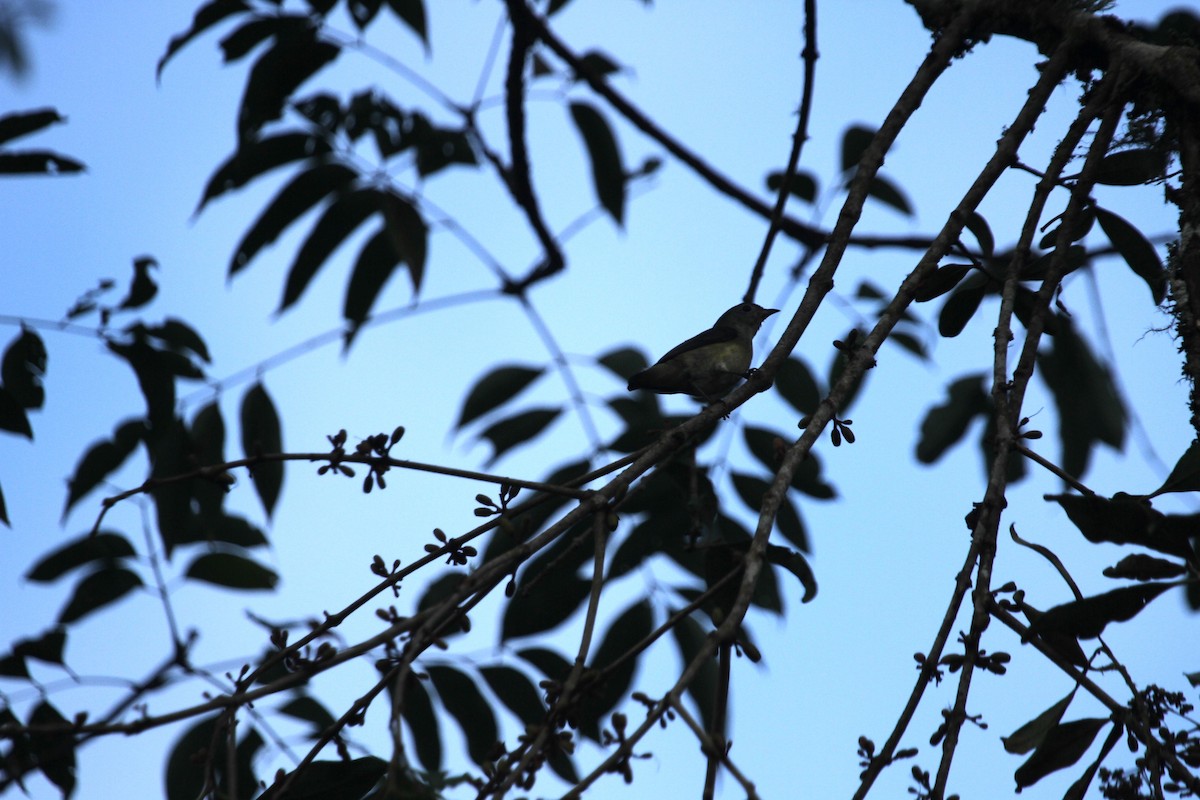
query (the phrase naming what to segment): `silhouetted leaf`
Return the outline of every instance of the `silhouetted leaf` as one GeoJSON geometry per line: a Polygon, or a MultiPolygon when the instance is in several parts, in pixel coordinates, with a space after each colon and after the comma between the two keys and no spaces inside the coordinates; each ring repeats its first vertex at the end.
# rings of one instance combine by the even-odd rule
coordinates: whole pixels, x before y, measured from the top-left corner
{"type": "Polygon", "coordinates": [[[58,548],[40,559],[25,575],[26,579],[42,583],[55,580],[74,568],[96,561],[112,562],[119,558],[136,556],[135,550],[123,535],[110,531],[101,531],[95,534],[86,534],[58,548]]]}
{"type": "MultiPolygon", "coordinates": [[[[741,571],[745,554],[751,542],[750,534],[740,523],[723,514],[718,514],[716,540],[724,544],[704,546],[702,569],[695,572],[710,586],[715,584],[731,571],[741,571]]],[[[782,598],[774,570],[769,568],[761,570],[751,600],[752,605],[777,614],[782,613],[783,607],[782,598]]],[[[713,621],[719,625],[731,606],[739,590],[736,578],[704,609],[711,615],[716,614],[713,621]]],[[[680,562],[686,568],[690,568],[687,564],[680,562]]]]}
{"type": "Polygon", "coordinates": [[[788,443],[784,441],[781,435],[771,430],[747,424],[743,429],[743,436],[748,447],[756,459],[765,467],[768,472],[773,473],[779,468],[786,447],[788,443]]]}
{"type": "Polygon", "coordinates": [[[1076,693],[1072,692],[1006,737],[1001,737],[1004,748],[1007,752],[1014,754],[1023,754],[1029,752],[1041,744],[1045,739],[1047,734],[1058,724],[1076,693]]]}
{"type": "Polygon", "coordinates": [[[929,355],[925,345],[920,339],[913,335],[902,330],[895,330],[888,336],[888,342],[895,344],[921,360],[929,360],[929,355]]]}
{"type": "MultiPolygon", "coordinates": [[[[296,777],[284,797],[288,800],[331,800],[344,798],[348,800],[366,797],[368,793],[387,773],[387,762],[375,756],[365,756],[348,760],[316,760],[307,765],[296,777]]],[[[269,790],[261,796],[263,800],[273,800],[280,796],[269,790]]],[[[397,780],[402,781],[403,777],[398,775],[397,780]]]]}
{"type": "Polygon", "coordinates": [[[1038,354],[1037,362],[1043,377],[1055,400],[1060,421],[1059,430],[1063,450],[1062,467],[1073,477],[1081,477],[1086,470],[1093,446],[1100,441],[1120,451],[1123,447],[1127,420],[1126,412],[1109,369],[1096,359],[1087,343],[1077,334],[1069,320],[1064,317],[1060,322],[1058,334],[1054,337],[1052,351],[1038,354]]]}
{"type": "Polygon", "coordinates": [[[1015,316],[1026,329],[1030,328],[1040,307],[1042,329],[1048,336],[1056,336],[1061,328],[1059,317],[1050,308],[1042,307],[1035,292],[1018,284],[1014,297],[1013,311],[1015,316]]]}
{"type": "Polygon", "coordinates": [[[971,211],[967,217],[963,226],[975,236],[978,243],[980,252],[984,257],[991,257],[994,252],[994,238],[986,219],[976,211],[971,211]]]}
{"type": "MultiPolygon", "coordinates": [[[[1095,212],[1091,209],[1085,209],[1072,217],[1067,240],[1068,244],[1082,241],[1095,224],[1095,212]]],[[[1037,244],[1039,248],[1053,252],[1058,246],[1062,225],[1060,224],[1052,228],[1044,234],[1037,244]]]]}
{"type": "Polygon", "coordinates": [[[277,709],[282,713],[297,719],[308,722],[312,725],[312,732],[317,734],[336,725],[336,720],[330,711],[320,702],[308,695],[300,695],[290,700],[277,709]]]}
{"type": "Polygon", "coordinates": [[[1063,800],[1084,800],[1090,785],[1101,765],[1123,737],[1124,727],[1119,724],[1114,724],[1098,755],[1073,784],[1063,796],[1063,800]]]}
{"type": "Polygon", "coordinates": [[[926,302],[936,298],[954,289],[970,271],[973,267],[968,264],[950,264],[939,267],[923,279],[914,292],[914,301],[919,302],[926,302]]]}
{"type": "Polygon", "coordinates": [[[534,682],[522,672],[512,667],[500,665],[482,667],[480,671],[489,687],[506,707],[515,714],[525,725],[534,725],[545,719],[546,710],[534,682]]]}
{"type": "Polygon", "coordinates": [[[1114,566],[1105,568],[1102,573],[1105,577],[1131,579],[1141,581],[1161,580],[1183,576],[1187,574],[1187,567],[1183,564],[1139,553],[1129,555],[1123,558],[1114,566]]]}
{"type": "Polygon", "coordinates": [[[319,270],[339,246],[372,214],[380,209],[381,195],[379,190],[372,188],[364,188],[341,194],[334,199],[316,222],[296,256],[288,274],[279,310],[281,312],[289,308],[299,299],[319,270]]]}
{"type": "MultiPolygon", "coordinates": [[[[706,731],[712,731],[714,720],[714,702],[716,696],[718,673],[715,655],[704,662],[695,677],[685,690],[692,700],[699,713],[706,731]]],[[[684,665],[690,664],[697,656],[707,637],[704,627],[692,615],[681,619],[671,630],[684,665]]],[[[677,613],[677,609],[670,609],[670,615],[677,613]]]]}
{"type": "Polygon", "coordinates": [[[532,647],[517,651],[518,656],[538,669],[547,679],[560,683],[566,679],[573,665],[561,655],[549,649],[538,647],[532,647]]]}
{"type": "MultiPolygon", "coordinates": [[[[1020,271],[1020,279],[1026,281],[1043,281],[1049,276],[1051,267],[1055,261],[1058,250],[1051,250],[1034,258],[1026,263],[1020,271]]],[[[1066,262],[1059,268],[1061,275],[1069,274],[1087,263],[1089,259],[1088,251],[1081,245],[1075,244],[1069,247],[1064,258],[1066,262]]]]}
{"type": "Polygon", "coordinates": [[[191,490],[192,481],[178,480],[179,476],[195,468],[190,459],[192,447],[187,429],[181,420],[172,417],[149,430],[146,441],[150,452],[152,486],[150,495],[154,502],[157,526],[167,557],[170,558],[177,544],[188,539],[193,525],[193,496],[191,490]]]}
{"type": "Polygon", "coordinates": [[[821,398],[821,390],[817,381],[806,363],[793,355],[782,363],[775,379],[775,386],[783,398],[795,409],[804,415],[810,415],[815,412],[821,398]]]}
{"type": "Polygon", "coordinates": [[[71,724],[56,708],[44,699],[31,712],[28,724],[36,729],[29,737],[31,755],[41,773],[58,788],[65,800],[72,795],[76,785],[76,736],[67,729],[60,732],[38,732],[37,727],[61,727],[65,729],[71,724]]]}
{"type": "Polygon", "coordinates": [[[983,387],[984,374],[975,374],[960,378],[950,385],[946,401],[928,411],[921,425],[921,430],[916,449],[916,456],[921,463],[930,464],[939,459],[948,449],[961,440],[975,416],[987,416],[990,404],[983,387]]]}
{"type": "Polygon", "coordinates": [[[636,526],[621,542],[612,558],[606,575],[607,579],[618,578],[640,567],[656,554],[665,550],[665,538],[662,534],[663,527],[675,527],[674,535],[679,536],[678,529],[685,529],[687,523],[681,511],[678,515],[659,513],[652,514],[646,523],[636,526]],[[677,519],[677,524],[671,524],[677,519]]]}
{"type": "Polygon", "coordinates": [[[1150,497],[1169,492],[1179,492],[1200,491],[1200,440],[1194,440],[1174,466],[1170,474],[1161,486],[1152,493],[1150,497]]]}
{"type": "Polygon", "coordinates": [[[451,597],[457,591],[468,576],[465,571],[451,570],[442,574],[426,587],[417,605],[418,613],[432,608],[451,597]]]}
{"type": "Polygon", "coordinates": [[[653,622],[653,613],[648,601],[644,599],[626,608],[611,624],[605,634],[591,661],[591,669],[605,671],[604,680],[584,695],[581,710],[580,729],[583,734],[596,741],[600,741],[600,729],[605,715],[613,709],[630,688],[638,662],[638,658],[628,658],[615,665],[618,660],[650,633],[653,622]]]}
{"type": "Polygon", "coordinates": [[[1030,628],[1033,633],[1059,632],[1085,639],[1095,638],[1101,634],[1108,623],[1127,621],[1137,614],[1151,601],[1168,589],[1182,584],[1174,583],[1154,583],[1124,587],[1102,594],[1063,604],[1049,609],[1034,621],[1030,628]]]}
{"type": "Polygon", "coordinates": [[[211,362],[210,354],[203,339],[195,329],[183,321],[176,318],[167,318],[162,324],[155,326],[149,326],[144,329],[147,335],[157,339],[167,345],[169,349],[178,352],[189,351],[197,356],[205,362],[211,362]]]}
{"type": "MultiPolygon", "coordinates": [[[[241,409],[242,446],[246,457],[250,458],[263,454],[277,454],[283,452],[283,447],[280,420],[272,400],[261,383],[256,383],[244,396],[241,409]]],[[[282,487],[284,472],[282,461],[270,461],[255,465],[252,470],[254,484],[268,517],[272,515],[282,487]]]]}
{"type": "Polygon", "coordinates": [[[193,39],[230,16],[250,9],[246,0],[211,0],[196,11],[190,29],[173,37],[169,43],[166,51],[158,62],[156,69],[156,77],[161,78],[161,74],[167,62],[184,46],[193,39]]]}
{"type": "Polygon", "coordinates": [[[407,199],[392,193],[385,193],[382,198],[381,208],[385,224],[385,229],[390,239],[393,249],[403,263],[408,265],[414,296],[420,293],[426,262],[428,241],[428,229],[416,206],[407,199]]]}
{"type": "Polygon", "coordinates": [[[958,285],[940,309],[938,326],[939,332],[943,337],[952,338],[960,334],[979,308],[986,291],[986,278],[976,273],[958,285]]]}
{"type": "Polygon", "coordinates": [[[559,416],[563,409],[534,409],[500,420],[488,427],[480,433],[480,438],[489,440],[494,448],[492,456],[488,460],[488,464],[492,464],[510,449],[528,442],[535,438],[559,416]]]}
{"type": "Polygon", "coordinates": [[[1111,499],[1093,495],[1046,495],[1047,499],[1058,503],[1087,540],[1094,543],[1134,544],[1188,560],[1195,558],[1186,530],[1195,524],[1195,519],[1185,519],[1182,526],[1170,524],[1168,517],[1150,507],[1148,502],[1126,495],[1119,495],[1111,499]]]}
{"type": "Polygon", "coordinates": [[[248,558],[231,553],[218,552],[202,554],[190,564],[185,573],[186,577],[224,587],[243,590],[272,590],[278,582],[278,575],[273,571],[248,558]]]}
{"type": "Polygon", "coordinates": [[[596,50],[589,50],[580,57],[580,74],[573,76],[577,80],[585,80],[585,76],[595,78],[603,79],[620,72],[621,66],[606,54],[596,50]]]}
{"type": "Polygon", "coordinates": [[[284,186],[241,239],[231,260],[229,271],[231,277],[247,266],[251,258],[267,245],[271,243],[289,226],[326,196],[349,185],[357,176],[356,172],[341,163],[322,163],[302,172],[284,186]]]}
{"type": "Polygon", "coordinates": [[[165,787],[167,800],[194,800],[202,795],[207,783],[208,774],[204,756],[209,756],[215,768],[223,767],[218,756],[223,754],[225,737],[214,737],[214,729],[217,721],[222,715],[217,714],[202,719],[191,726],[176,739],[167,761],[165,777],[165,787]],[[209,750],[216,741],[221,753],[214,753],[209,750]]]}
{"type": "Polygon", "coordinates": [[[174,418],[176,391],[174,377],[202,378],[203,374],[183,356],[151,347],[135,327],[131,342],[108,341],[106,345],[110,352],[127,362],[134,372],[146,403],[148,427],[151,431],[162,431],[170,427],[174,418]]]}
{"type": "Polygon", "coordinates": [[[801,600],[805,604],[816,597],[818,587],[814,574],[807,560],[802,554],[777,545],[768,545],[766,556],[768,562],[784,568],[799,580],[804,590],[801,600]]]}
{"type": "Polygon", "coordinates": [[[351,324],[346,336],[347,348],[361,326],[366,321],[373,306],[384,286],[400,262],[386,227],[380,227],[364,244],[353,267],[347,287],[343,309],[343,317],[351,324]]]}
{"type": "Polygon", "coordinates": [[[315,157],[329,153],[331,148],[327,141],[305,132],[290,132],[279,135],[245,142],[211,175],[194,214],[199,214],[209,201],[227,192],[241,187],[256,178],[284,164],[315,157]]]}
{"type": "Polygon", "coordinates": [[[1096,217],[1102,229],[1112,244],[1136,275],[1142,278],[1150,288],[1155,305],[1161,304],[1166,296],[1166,272],[1155,248],[1140,231],[1121,217],[1097,206],[1095,210],[1096,217]]]}
{"type": "Polygon", "coordinates": [[[1071,766],[1079,760],[1090,746],[1098,732],[1112,721],[1102,718],[1087,718],[1059,724],[1049,731],[1031,757],[1017,769],[1015,775],[1018,791],[1035,783],[1052,772],[1071,766]]]}
{"type": "Polygon", "coordinates": [[[409,130],[402,135],[402,146],[412,145],[417,149],[416,162],[418,174],[422,177],[427,177],[453,164],[472,165],[478,162],[468,134],[464,129],[447,128],[434,125],[423,115],[415,111],[410,118],[409,130]]]}
{"type": "MultiPolygon", "coordinates": [[[[792,177],[789,187],[789,194],[809,203],[815,203],[818,192],[818,185],[815,176],[806,171],[798,171],[792,177]]],[[[768,190],[774,193],[778,192],[782,187],[784,175],[784,171],[773,171],[767,175],[766,185],[768,190]]]]}
{"type": "MultiPolygon", "coordinates": [[[[345,118],[350,111],[344,111],[338,98],[328,93],[318,92],[296,101],[292,104],[292,108],[303,117],[319,127],[323,128],[326,133],[335,133],[347,125],[345,118]]],[[[323,137],[316,141],[327,143],[326,138],[323,137]]],[[[351,138],[355,138],[352,132],[348,131],[351,138]]]]}
{"type": "Polygon", "coordinates": [[[779,505],[779,511],[775,516],[775,526],[787,541],[791,542],[803,553],[811,552],[809,541],[809,531],[804,526],[804,521],[800,516],[800,512],[789,494],[779,505]]]}
{"type": "Polygon", "coordinates": [[[658,396],[650,392],[637,392],[632,395],[618,395],[607,400],[607,405],[624,423],[624,427],[608,445],[609,449],[624,453],[630,453],[650,443],[662,433],[678,423],[663,415],[658,396]]]}
{"type": "MultiPolygon", "coordinates": [[[[800,519],[800,515],[790,498],[784,498],[775,517],[775,526],[787,541],[791,542],[803,551],[809,551],[809,538],[800,519]]],[[[762,505],[762,499],[771,483],[753,475],[733,473],[733,488],[737,488],[738,496],[756,514],[762,505]]]]}
{"type": "Polygon", "coordinates": [[[63,624],[73,622],[118,600],[144,583],[136,573],[121,567],[99,568],[83,578],[75,588],[70,599],[58,617],[58,622],[63,624]]]}
{"type": "Polygon", "coordinates": [[[617,349],[609,352],[597,359],[598,363],[610,370],[625,382],[633,374],[647,367],[648,363],[644,353],[634,348],[625,347],[617,349]]]}
{"type": "Polygon", "coordinates": [[[868,195],[898,211],[905,216],[912,217],[914,213],[910,202],[897,185],[890,180],[880,175],[874,176],[868,189],[868,195]]]}
{"type": "Polygon", "coordinates": [[[250,70],[238,115],[238,129],[239,143],[254,137],[263,125],[280,117],[287,100],[296,89],[317,71],[335,59],[340,53],[340,47],[317,38],[315,29],[310,27],[303,30],[289,30],[287,36],[281,32],[276,34],[274,45],[258,59],[250,70]]]}
{"type": "Polygon", "coordinates": [[[423,0],[387,0],[388,5],[392,11],[411,31],[417,35],[428,50],[428,37],[426,15],[423,0]]]}
{"type": "Polygon", "coordinates": [[[834,487],[825,480],[822,474],[821,459],[811,450],[808,455],[797,465],[792,477],[791,487],[811,497],[821,500],[828,500],[836,498],[837,493],[834,487]]]}
{"type": "MultiPolygon", "coordinates": [[[[194,448],[194,460],[198,466],[209,466],[225,463],[224,447],[226,434],[224,421],[217,401],[213,400],[198,411],[193,419],[190,429],[190,438],[194,448]]],[[[229,484],[215,477],[211,479],[196,481],[191,488],[197,508],[197,527],[211,528],[220,526],[224,515],[223,506],[229,484]]]]}
{"type": "MultiPolygon", "coordinates": [[[[559,654],[544,648],[529,648],[518,651],[517,655],[534,666],[548,679],[559,682],[565,680],[571,669],[571,664],[559,654]]],[[[574,763],[561,749],[553,749],[547,756],[547,761],[556,774],[565,781],[577,783],[579,779],[574,763]]]]}
{"type": "Polygon", "coordinates": [[[548,631],[559,625],[575,612],[590,590],[591,582],[562,568],[543,571],[532,583],[519,585],[516,595],[509,601],[504,613],[501,636],[502,641],[548,631]]]}
{"type": "MultiPolygon", "coordinates": [[[[502,526],[490,539],[482,557],[484,562],[494,559],[514,545],[530,532],[538,530],[553,516],[569,502],[567,498],[561,495],[553,495],[547,500],[527,510],[516,517],[512,527],[502,526]]],[[[547,483],[559,485],[569,485],[577,478],[589,471],[590,462],[587,458],[560,467],[544,479],[547,483]]]]}
{"type": "Polygon", "coordinates": [[[25,658],[32,658],[47,663],[59,665],[64,665],[63,656],[63,651],[66,641],[66,632],[62,629],[52,629],[36,639],[21,639],[13,643],[13,654],[25,658]]]}
{"type": "Polygon", "coordinates": [[[47,353],[43,341],[34,331],[23,324],[19,335],[13,340],[5,351],[0,366],[0,382],[13,399],[24,409],[40,408],[44,404],[45,392],[42,382],[47,366],[47,353]]]}
{"type": "Polygon", "coordinates": [[[226,63],[232,63],[244,57],[257,47],[272,38],[289,45],[295,41],[303,42],[312,39],[315,32],[313,19],[305,14],[272,14],[254,16],[220,40],[219,44],[226,63]]]}
{"type": "Polygon", "coordinates": [[[0,174],[45,174],[52,175],[82,172],[86,168],[81,162],[49,150],[29,150],[16,152],[0,152],[0,174]]]}
{"type": "Polygon", "coordinates": [[[105,479],[119,469],[142,439],[145,429],[145,422],[141,420],[132,420],[122,423],[113,433],[113,438],[99,440],[80,458],[73,475],[67,480],[67,500],[62,513],[62,518],[66,518],[67,512],[105,479]]]}
{"type": "Polygon", "coordinates": [[[188,527],[173,538],[173,546],[199,542],[228,544],[244,548],[263,547],[269,542],[262,530],[241,516],[226,513],[218,508],[215,513],[190,515],[188,527]]]}
{"type": "Polygon", "coordinates": [[[513,398],[544,373],[544,369],[513,365],[505,365],[494,369],[480,379],[470,391],[464,403],[455,427],[460,429],[476,419],[499,407],[513,398]]]}
{"type": "Polygon", "coordinates": [[[413,742],[418,759],[425,770],[434,773],[441,771],[442,747],[438,723],[429,694],[423,682],[410,672],[405,683],[404,702],[401,715],[413,731],[413,742]]]}
{"type": "Polygon", "coordinates": [[[1148,183],[1162,177],[1166,166],[1163,153],[1153,148],[1136,148],[1108,154],[1102,160],[1096,175],[1097,182],[1101,184],[1124,186],[1130,186],[1148,183]]]}
{"type": "MultiPolygon", "coordinates": [[[[153,257],[144,256],[133,259],[134,274],[127,296],[121,302],[119,308],[124,309],[133,309],[140,308],[146,305],[156,296],[158,289],[157,285],[150,273],[151,269],[159,266],[157,261],[153,257]]],[[[145,330],[145,325],[138,323],[131,327],[138,330],[145,330]]]]}
{"type": "Polygon", "coordinates": [[[843,172],[848,172],[857,167],[858,164],[874,137],[875,131],[860,125],[851,125],[843,134],[841,146],[841,168],[843,172]]]}
{"type": "Polygon", "coordinates": [[[488,702],[480,692],[474,681],[463,672],[448,666],[435,665],[428,668],[428,672],[443,705],[458,723],[466,739],[469,755],[475,763],[483,764],[498,740],[498,730],[495,717],[488,702]]]}
{"type": "Polygon", "coordinates": [[[32,430],[25,410],[15,397],[4,387],[0,385],[0,429],[23,436],[29,439],[33,439],[32,430]]]}
{"type": "Polygon", "coordinates": [[[600,203],[618,225],[622,225],[626,191],[626,176],[617,143],[612,131],[604,117],[591,105],[580,102],[574,102],[570,104],[571,116],[584,141],[591,165],[594,188],[600,203]]]}
{"type": "Polygon", "coordinates": [[[14,112],[0,116],[0,144],[28,135],[51,125],[65,121],[54,108],[49,107],[28,111],[14,112]]]}

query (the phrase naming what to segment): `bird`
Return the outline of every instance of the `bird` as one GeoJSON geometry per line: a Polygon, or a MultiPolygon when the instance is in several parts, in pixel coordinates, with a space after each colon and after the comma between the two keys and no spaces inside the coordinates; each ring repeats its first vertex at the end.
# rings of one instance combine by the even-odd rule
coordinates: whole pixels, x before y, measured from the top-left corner
{"type": "Polygon", "coordinates": [[[683,342],[669,351],[652,366],[633,375],[628,381],[628,391],[644,389],[660,394],[686,394],[710,404],[724,396],[748,375],[753,355],[753,338],[766,318],[779,310],[767,309],[751,302],[742,302],[723,313],[712,327],[683,342]]]}

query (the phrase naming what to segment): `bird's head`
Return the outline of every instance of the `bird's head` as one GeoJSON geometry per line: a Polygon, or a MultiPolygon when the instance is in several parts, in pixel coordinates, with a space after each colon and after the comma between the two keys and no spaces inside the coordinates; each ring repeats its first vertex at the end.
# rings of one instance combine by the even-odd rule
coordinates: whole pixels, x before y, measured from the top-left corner
{"type": "Polygon", "coordinates": [[[754,303],[743,302],[724,312],[714,325],[715,328],[726,327],[732,328],[740,333],[745,333],[752,336],[756,333],[764,320],[771,315],[777,313],[779,309],[766,309],[754,303]]]}

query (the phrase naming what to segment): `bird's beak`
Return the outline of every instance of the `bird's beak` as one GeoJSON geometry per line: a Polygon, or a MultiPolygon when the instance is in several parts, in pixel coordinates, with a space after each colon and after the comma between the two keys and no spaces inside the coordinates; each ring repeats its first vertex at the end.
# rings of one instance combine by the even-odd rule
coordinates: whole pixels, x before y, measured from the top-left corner
{"type": "Polygon", "coordinates": [[[779,309],[764,309],[763,319],[771,315],[779,312],[779,309]]]}

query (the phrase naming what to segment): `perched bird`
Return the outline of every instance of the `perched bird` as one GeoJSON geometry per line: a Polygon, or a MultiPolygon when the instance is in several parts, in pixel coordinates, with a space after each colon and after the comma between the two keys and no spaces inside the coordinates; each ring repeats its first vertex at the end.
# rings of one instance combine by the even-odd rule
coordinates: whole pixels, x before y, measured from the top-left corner
{"type": "Polygon", "coordinates": [[[764,320],[779,309],[765,309],[753,303],[743,302],[723,313],[713,326],[670,350],[654,365],[633,375],[628,382],[628,390],[645,389],[661,394],[687,394],[709,403],[721,398],[735,387],[747,375],[753,357],[753,338],[764,320]]]}

